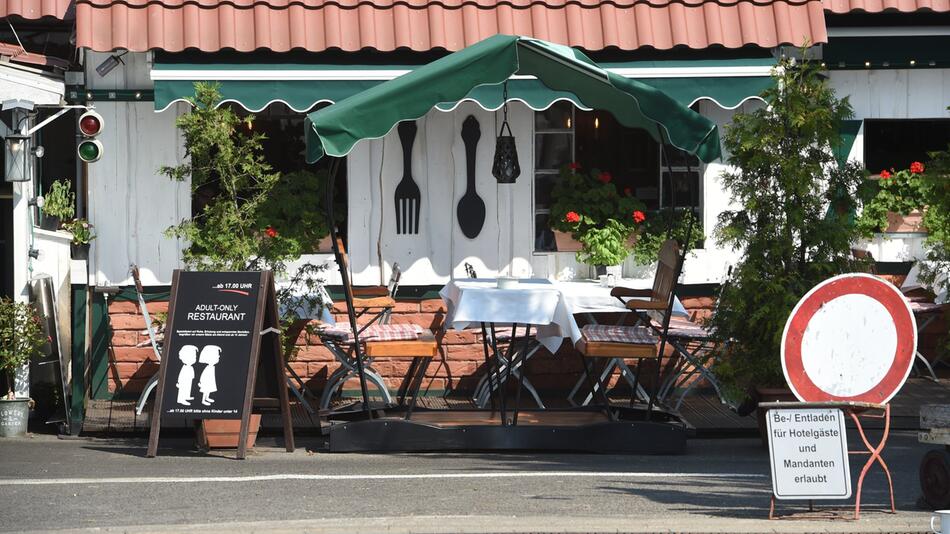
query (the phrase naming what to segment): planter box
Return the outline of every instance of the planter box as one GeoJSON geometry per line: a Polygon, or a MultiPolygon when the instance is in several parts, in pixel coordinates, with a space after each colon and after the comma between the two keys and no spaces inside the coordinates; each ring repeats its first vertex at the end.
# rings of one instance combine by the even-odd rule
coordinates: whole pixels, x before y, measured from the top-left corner
{"type": "Polygon", "coordinates": [[[922,225],[923,212],[915,210],[905,216],[895,212],[887,212],[887,220],[888,224],[885,229],[885,233],[915,233],[926,232],[926,230],[922,225]]]}
{"type": "Polygon", "coordinates": [[[559,252],[577,252],[582,250],[582,244],[573,238],[572,234],[555,230],[551,230],[554,234],[558,253],[559,252]]]}
{"type": "MultiPolygon", "coordinates": [[[[241,420],[206,419],[201,421],[198,427],[198,443],[203,448],[238,448],[241,420]]],[[[255,443],[261,420],[261,414],[251,414],[249,424],[249,433],[247,439],[247,448],[252,449],[255,443]]]]}

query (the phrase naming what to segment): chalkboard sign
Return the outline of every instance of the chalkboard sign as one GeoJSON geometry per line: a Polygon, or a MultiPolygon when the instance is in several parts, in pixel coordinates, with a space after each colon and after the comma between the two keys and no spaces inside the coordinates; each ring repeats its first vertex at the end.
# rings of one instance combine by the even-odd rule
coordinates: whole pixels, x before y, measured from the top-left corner
{"type": "Polygon", "coordinates": [[[243,458],[248,421],[256,391],[275,392],[280,401],[288,450],[293,449],[285,371],[279,342],[276,298],[272,274],[268,272],[188,272],[176,271],[173,278],[171,300],[153,413],[148,456],[154,456],[157,450],[157,438],[162,419],[242,419],[242,434],[238,456],[243,458]],[[262,380],[257,384],[258,374],[262,380]]]}

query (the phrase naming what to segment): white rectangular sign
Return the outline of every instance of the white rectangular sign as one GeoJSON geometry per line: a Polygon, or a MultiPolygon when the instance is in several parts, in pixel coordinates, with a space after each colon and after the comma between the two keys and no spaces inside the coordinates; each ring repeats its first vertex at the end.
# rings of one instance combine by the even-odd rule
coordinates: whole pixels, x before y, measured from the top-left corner
{"type": "Polygon", "coordinates": [[[851,485],[844,414],[838,409],[770,409],[767,413],[767,422],[773,491],[777,499],[848,499],[851,495],[851,485]]]}

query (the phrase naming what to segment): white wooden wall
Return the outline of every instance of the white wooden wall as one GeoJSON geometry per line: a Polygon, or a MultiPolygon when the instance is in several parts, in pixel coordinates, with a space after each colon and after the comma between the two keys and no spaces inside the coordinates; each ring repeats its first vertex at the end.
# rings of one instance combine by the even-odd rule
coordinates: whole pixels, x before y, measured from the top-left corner
{"type": "Polygon", "coordinates": [[[182,139],[174,124],[176,114],[184,111],[172,108],[162,113],[156,113],[151,102],[101,102],[96,105],[97,111],[103,116],[105,127],[98,138],[104,146],[103,158],[88,165],[89,213],[97,237],[92,243],[90,258],[93,285],[130,285],[129,267],[132,262],[140,265],[143,284],[162,285],[170,284],[172,271],[179,266],[182,247],[178,241],[164,236],[164,230],[190,215],[190,182],[175,182],[157,172],[162,165],[176,165],[183,161],[182,139]]]}

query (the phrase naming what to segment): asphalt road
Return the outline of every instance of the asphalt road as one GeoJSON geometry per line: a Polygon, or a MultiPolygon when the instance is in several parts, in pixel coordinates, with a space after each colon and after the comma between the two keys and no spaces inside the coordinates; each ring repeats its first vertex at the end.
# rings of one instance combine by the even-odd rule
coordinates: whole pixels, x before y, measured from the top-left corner
{"type": "MultiPolygon", "coordinates": [[[[755,439],[691,440],[687,455],[649,457],[569,454],[332,454],[317,452],[319,441],[302,439],[296,453],[287,453],[266,438],[246,461],[235,460],[226,454],[207,455],[192,451],[188,439],[163,439],[158,458],[144,458],[145,439],[97,439],[61,440],[48,436],[0,441],[0,530],[18,532],[64,529],[95,529],[99,532],[177,532],[188,530],[223,532],[588,532],[595,531],[676,532],[922,532],[927,530],[930,514],[918,508],[917,464],[926,450],[911,432],[892,435],[885,456],[894,477],[898,515],[877,512],[886,501],[885,482],[878,469],[866,481],[863,501],[867,508],[860,521],[804,519],[767,520],[770,490],[767,451],[755,439]]],[[[804,510],[800,504],[779,506],[781,512],[804,510]]],[[[852,473],[863,462],[853,458],[852,473]]]]}

